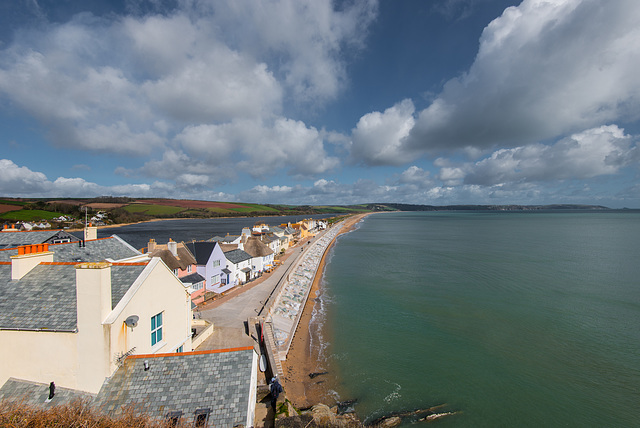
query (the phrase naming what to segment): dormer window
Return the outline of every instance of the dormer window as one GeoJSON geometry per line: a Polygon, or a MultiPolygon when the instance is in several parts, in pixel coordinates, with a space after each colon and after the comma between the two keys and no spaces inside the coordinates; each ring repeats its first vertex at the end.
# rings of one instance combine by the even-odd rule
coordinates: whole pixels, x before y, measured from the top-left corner
{"type": "Polygon", "coordinates": [[[203,428],[208,426],[208,420],[211,410],[212,409],[207,408],[205,409],[198,409],[195,411],[194,420],[194,427],[199,428],[203,428]]]}
{"type": "Polygon", "coordinates": [[[179,422],[182,415],[182,411],[174,411],[172,412],[168,412],[166,416],[167,423],[169,427],[177,427],[179,422]]]}

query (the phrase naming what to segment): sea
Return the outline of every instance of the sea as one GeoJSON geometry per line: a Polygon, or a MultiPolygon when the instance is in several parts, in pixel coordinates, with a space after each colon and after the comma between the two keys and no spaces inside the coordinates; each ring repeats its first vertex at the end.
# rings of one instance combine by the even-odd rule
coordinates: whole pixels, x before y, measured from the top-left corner
{"type": "MultiPolygon", "coordinates": [[[[440,406],[436,411],[455,413],[431,423],[444,427],[640,427],[640,211],[594,211],[590,212],[404,212],[368,215],[353,232],[341,235],[333,247],[325,270],[314,323],[322,327],[321,343],[323,364],[336,380],[334,394],[339,401],[353,400],[352,408],[365,423],[393,413],[440,406]]],[[[405,420],[405,427],[423,423],[405,420]]]]}
{"type": "MultiPolygon", "coordinates": [[[[640,210],[543,212],[402,212],[373,214],[365,218],[354,231],[340,236],[329,254],[311,328],[319,331],[313,344],[321,353],[322,364],[332,378],[333,395],[337,401],[348,401],[361,419],[368,422],[389,414],[439,406],[436,411],[456,413],[430,423],[445,427],[640,427],[640,210]]],[[[98,238],[116,234],[136,248],[145,247],[151,237],[161,244],[170,238],[179,242],[236,234],[260,221],[272,225],[301,220],[304,216],[215,219],[186,219],[151,222],[98,230],[98,238]]],[[[416,420],[407,419],[404,426],[421,425],[416,420]]]]}

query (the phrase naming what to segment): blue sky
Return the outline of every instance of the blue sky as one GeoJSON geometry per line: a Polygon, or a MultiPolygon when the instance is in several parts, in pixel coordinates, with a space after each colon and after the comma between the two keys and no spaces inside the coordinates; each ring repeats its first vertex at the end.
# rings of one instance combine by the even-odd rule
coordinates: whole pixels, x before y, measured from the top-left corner
{"type": "Polygon", "coordinates": [[[395,1],[255,0],[17,0],[0,3],[0,195],[19,197],[90,197],[104,195],[293,204],[338,204],[392,202],[439,205],[456,204],[598,204],[614,207],[640,207],[640,152],[640,4],[635,0],[399,0],[395,1]]]}

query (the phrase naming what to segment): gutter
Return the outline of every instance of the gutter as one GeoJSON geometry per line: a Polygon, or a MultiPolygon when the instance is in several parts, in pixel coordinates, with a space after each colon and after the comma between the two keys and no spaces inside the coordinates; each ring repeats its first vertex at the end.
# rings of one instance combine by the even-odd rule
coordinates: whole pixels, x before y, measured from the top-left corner
{"type": "Polygon", "coordinates": [[[30,328],[8,327],[0,327],[0,331],[18,331],[41,332],[54,332],[59,333],[57,332],[66,333],[78,333],[78,328],[72,330],[66,329],[61,329],[39,328],[30,328]]]}

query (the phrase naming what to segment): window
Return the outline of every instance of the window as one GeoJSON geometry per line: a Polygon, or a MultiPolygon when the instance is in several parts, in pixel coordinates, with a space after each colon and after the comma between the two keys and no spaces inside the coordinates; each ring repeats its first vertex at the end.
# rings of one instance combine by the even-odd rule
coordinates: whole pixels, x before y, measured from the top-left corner
{"type": "Polygon", "coordinates": [[[214,260],[212,263],[212,267],[219,267],[220,265],[220,260],[214,260]]]}
{"type": "Polygon", "coordinates": [[[176,349],[176,353],[182,353],[183,351],[183,345],[180,346],[180,347],[176,349]]]}
{"type": "Polygon", "coordinates": [[[157,343],[162,341],[162,312],[151,318],[151,343],[153,347],[157,343]]]}
{"type": "Polygon", "coordinates": [[[174,273],[175,276],[178,276],[179,272],[179,269],[174,269],[173,273],[174,273]]]}
{"type": "Polygon", "coordinates": [[[192,265],[188,265],[187,268],[187,272],[190,273],[192,272],[192,265]]]}
{"type": "Polygon", "coordinates": [[[169,427],[177,427],[179,422],[182,415],[182,411],[174,411],[166,414],[166,418],[169,427]]]}
{"type": "Polygon", "coordinates": [[[207,427],[209,415],[211,411],[211,409],[207,408],[205,409],[198,409],[195,411],[194,420],[194,426],[198,428],[203,427],[207,427]]]}
{"type": "Polygon", "coordinates": [[[213,275],[211,278],[211,285],[216,284],[220,282],[220,276],[218,273],[217,275],[213,275]]]}
{"type": "Polygon", "coordinates": [[[192,291],[196,291],[199,290],[203,288],[203,282],[198,282],[200,283],[196,283],[191,286],[192,291]]]}

